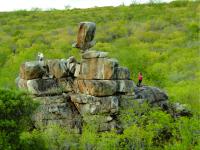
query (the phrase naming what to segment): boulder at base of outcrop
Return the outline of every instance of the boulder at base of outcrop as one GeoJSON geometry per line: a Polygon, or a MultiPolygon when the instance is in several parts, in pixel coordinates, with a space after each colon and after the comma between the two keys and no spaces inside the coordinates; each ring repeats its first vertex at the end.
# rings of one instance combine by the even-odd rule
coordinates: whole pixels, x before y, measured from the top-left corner
{"type": "Polygon", "coordinates": [[[167,112],[172,115],[175,119],[176,118],[183,116],[186,116],[191,117],[192,116],[192,112],[187,108],[187,105],[178,103],[171,103],[168,105],[167,112]]]}
{"type": "Polygon", "coordinates": [[[148,86],[144,86],[140,87],[136,87],[134,88],[135,96],[134,98],[136,99],[140,99],[141,102],[147,101],[150,104],[154,106],[159,106],[163,108],[167,107],[168,99],[168,98],[167,94],[163,91],[156,87],[148,86]]]}
{"type": "Polygon", "coordinates": [[[135,90],[135,95],[134,99],[140,103],[148,102],[149,104],[153,106],[157,106],[161,107],[161,108],[169,113],[172,117],[176,118],[182,116],[188,116],[188,117],[192,116],[192,112],[187,108],[185,104],[176,103],[172,103],[168,102],[168,98],[167,94],[163,91],[156,87],[148,86],[144,86],[142,87],[135,87],[134,92],[135,90]]]}
{"type": "Polygon", "coordinates": [[[35,126],[38,128],[43,127],[49,125],[60,125],[64,127],[68,127],[71,130],[75,132],[81,132],[82,126],[82,118],[81,116],[74,105],[70,100],[70,97],[66,95],[62,94],[64,95],[54,96],[36,97],[32,99],[40,104],[39,106],[32,117],[33,121],[35,121],[35,126]]]}

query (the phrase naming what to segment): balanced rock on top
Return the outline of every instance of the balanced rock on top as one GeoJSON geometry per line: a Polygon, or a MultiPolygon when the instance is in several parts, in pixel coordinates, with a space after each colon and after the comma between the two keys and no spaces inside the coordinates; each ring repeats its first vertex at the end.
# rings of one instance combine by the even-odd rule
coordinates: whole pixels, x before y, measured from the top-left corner
{"type": "Polygon", "coordinates": [[[95,35],[96,25],[95,23],[91,22],[80,22],[79,27],[77,38],[77,41],[74,45],[73,43],[73,47],[75,47],[79,49],[83,52],[84,52],[95,45],[95,41],[93,41],[95,35]]]}

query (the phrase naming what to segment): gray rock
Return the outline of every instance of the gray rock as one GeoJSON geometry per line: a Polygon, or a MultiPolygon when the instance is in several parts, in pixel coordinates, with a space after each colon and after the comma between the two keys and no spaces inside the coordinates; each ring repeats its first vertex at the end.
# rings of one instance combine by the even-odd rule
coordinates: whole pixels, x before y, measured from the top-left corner
{"type": "Polygon", "coordinates": [[[177,118],[183,116],[191,117],[192,115],[191,109],[190,111],[187,106],[188,105],[177,103],[171,103],[166,106],[168,106],[167,110],[169,114],[170,113],[174,118],[177,118]]]}
{"type": "Polygon", "coordinates": [[[56,59],[52,59],[54,60],[47,60],[46,63],[48,67],[49,73],[50,74],[54,76],[56,78],[60,78],[69,76],[69,71],[67,67],[67,60],[61,59],[63,60],[56,59]]]}
{"type": "Polygon", "coordinates": [[[62,93],[62,89],[59,87],[57,82],[53,79],[35,79],[31,80],[28,80],[27,83],[27,88],[29,92],[35,95],[53,95],[62,93]]]}
{"type": "Polygon", "coordinates": [[[38,97],[34,98],[34,101],[36,101],[40,104],[39,106],[34,113],[34,114],[32,117],[32,118],[35,122],[35,126],[39,128],[48,125],[56,124],[64,127],[68,126],[71,129],[75,128],[79,130],[81,130],[82,126],[82,121],[81,117],[73,103],[70,102],[70,100],[65,98],[64,96],[60,95],[61,96],[42,97],[38,97]]]}
{"type": "Polygon", "coordinates": [[[108,52],[94,51],[88,51],[82,54],[82,58],[85,59],[98,58],[106,58],[108,56],[108,52]]]}
{"type": "Polygon", "coordinates": [[[121,79],[128,80],[130,79],[130,70],[129,72],[128,68],[124,67],[117,67],[115,68],[115,72],[113,78],[114,79],[118,79],[118,80],[120,79],[123,80],[121,79]]]}
{"type": "Polygon", "coordinates": [[[156,87],[148,86],[144,86],[140,87],[135,87],[134,89],[135,95],[135,99],[146,99],[150,104],[157,103],[161,101],[167,101],[168,99],[168,98],[167,94],[163,91],[156,87]]]}
{"type": "Polygon", "coordinates": [[[133,108],[134,103],[135,99],[135,96],[133,95],[120,95],[118,96],[119,102],[119,108],[121,109],[125,109],[125,110],[129,108],[133,108]]]}
{"type": "Polygon", "coordinates": [[[73,78],[67,77],[69,78],[61,78],[57,80],[58,82],[58,86],[61,90],[63,92],[73,92],[74,91],[73,86],[73,82],[74,82],[73,78]]]}
{"type": "Polygon", "coordinates": [[[116,80],[117,84],[117,87],[116,92],[119,93],[123,93],[127,95],[134,95],[134,88],[136,87],[135,83],[131,80],[116,80]]]}
{"type": "Polygon", "coordinates": [[[18,76],[16,79],[17,88],[18,87],[20,89],[27,89],[27,80],[19,78],[18,76]]]}
{"type": "Polygon", "coordinates": [[[44,65],[38,61],[29,61],[31,62],[26,62],[21,65],[20,68],[20,78],[23,79],[27,80],[40,78],[45,74],[44,65]]]}
{"type": "Polygon", "coordinates": [[[76,64],[75,68],[74,77],[76,77],[80,76],[80,64],[76,64]]]}
{"type": "Polygon", "coordinates": [[[91,115],[98,114],[107,113],[111,114],[119,112],[118,111],[118,97],[114,96],[102,97],[98,97],[82,94],[73,94],[75,95],[71,95],[71,101],[76,104],[75,105],[79,111],[82,115],[85,114],[93,114],[91,115]]]}

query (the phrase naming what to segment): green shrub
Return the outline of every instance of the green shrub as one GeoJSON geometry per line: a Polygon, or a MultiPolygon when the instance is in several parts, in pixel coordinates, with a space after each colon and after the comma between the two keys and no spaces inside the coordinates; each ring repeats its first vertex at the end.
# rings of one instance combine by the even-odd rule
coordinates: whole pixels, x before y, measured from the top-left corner
{"type": "Polygon", "coordinates": [[[0,89],[0,148],[3,149],[19,149],[19,136],[22,131],[27,131],[31,129],[32,129],[33,125],[31,119],[31,115],[33,111],[36,107],[37,106],[26,93],[24,93],[17,91],[4,89],[0,89]]]}

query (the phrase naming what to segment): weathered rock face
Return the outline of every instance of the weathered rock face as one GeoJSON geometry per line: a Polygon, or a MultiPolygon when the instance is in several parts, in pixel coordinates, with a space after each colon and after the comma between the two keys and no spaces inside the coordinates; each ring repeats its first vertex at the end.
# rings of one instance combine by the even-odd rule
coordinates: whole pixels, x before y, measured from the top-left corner
{"type": "MultiPolygon", "coordinates": [[[[37,125],[38,124],[46,125],[55,123],[64,126],[71,125],[77,121],[73,119],[73,115],[81,117],[87,123],[95,123],[98,127],[98,131],[103,131],[110,130],[114,128],[118,128],[117,116],[119,109],[120,96],[134,96],[134,90],[135,84],[130,78],[130,73],[128,69],[120,66],[117,60],[109,58],[107,52],[93,51],[88,51],[81,55],[83,59],[78,63],[73,56],[67,59],[58,59],[48,60],[38,63],[34,63],[35,65],[26,64],[26,66],[31,66],[20,70],[21,76],[16,80],[19,88],[27,89],[32,94],[37,97],[33,99],[42,102],[37,112],[34,116],[37,125]],[[65,92],[68,96],[67,100],[62,96],[65,92]],[[72,114],[75,110],[76,114],[72,114]]],[[[82,120],[79,120],[79,124],[82,125],[82,120]]],[[[21,68],[25,68],[23,64],[21,68]]]]}
{"type": "Polygon", "coordinates": [[[37,128],[48,125],[55,124],[67,127],[76,132],[81,132],[83,122],[96,125],[97,131],[106,131],[114,129],[121,129],[118,119],[119,111],[130,107],[134,109],[134,102],[142,103],[147,102],[153,106],[158,106],[170,113],[173,117],[186,116],[190,116],[191,114],[182,104],[169,104],[167,94],[163,91],[155,87],[148,86],[136,87],[134,83],[130,78],[130,73],[128,69],[120,66],[117,60],[109,58],[108,57],[106,52],[92,51],[86,51],[82,56],[82,60],[78,63],[73,56],[67,59],[59,59],[36,62],[25,62],[20,68],[20,76],[15,80],[20,89],[25,89],[35,96],[34,100],[39,102],[40,104],[33,117],[33,119],[37,128]]]}
{"type": "Polygon", "coordinates": [[[75,130],[75,132],[81,132],[82,124],[82,120],[81,116],[77,110],[74,105],[70,100],[70,96],[58,95],[57,96],[53,96],[37,97],[33,99],[41,104],[40,105],[35,112],[34,116],[33,114],[33,120],[35,121],[35,125],[38,129],[39,128],[43,126],[57,124],[55,125],[59,125],[67,127],[70,129],[75,130]]]}
{"type": "Polygon", "coordinates": [[[168,96],[167,95],[163,90],[162,92],[159,88],[148,86],[143,86],[141,87],[135,87],[134,91],[135,93],[135,99],[140,99],[140,102],[146,101],[151,104],[153,105],[157,105],[162,107],[166,107],[164,106],[167,105],[168,96]]]}
{"type": "Polygon", "coordinates": [[[20,78],[27,80],[39,78],[41,78],[45,72],[44,68],[43,67],[45,66],[38,61],[32,61],[30,62],[26,62],[21,65],[20,70],[20,78]]]}
{"type": "Polygon", "coordinates": [[[110,96],[115,94],[116,93],[117,85],[116,81],[110,80],[79,80],[79,79],[75,81],[77,89],[80,93],[82,93],[95,96],[110,96]]]}
{"type": "Polygon", "coordinates": [[[106,114],[104,113],[110,114],[114,114],[118,112],[118,97],[116,96],[101,97],[97,97],[89,95],[83,94],[73,94],[75,95],[71,95],[71,100],[76,106],[79,111],[82,115],[87,114],[106,114]]]}
{"type": "Polygon", "coordinates": [[[74,57],[71,57],[66,60],[64,59],[58,60],[60,59],[48,60],[44,63],[48,66],[49,75],[50,73],[53,77],[57,78],[68,77],[73,76],[75,72],[75,68],[77,63],[74,57]]]}
{"type": "MultiPolygon", "coordinates": [[[[135,93],[134,99],[140,103],[148,102],[149,104],[153,106],[157,106],[161,107],[161,108],[169,113],[172,117],[176,118],[182,116],[188,116],[188,117],[192,116],[192,114],[190,110],[186,107],[186,105],[178,103],[169,103],[168,101],[168,97],[166,93],[158,88],[150,86],[145,86],[141,87],[135,87],[134,91],[135,93]]],[[[124,103],[123,104],[124,106],[124,103]]]]}
{"type": "MultiPolygon", "coordinates": [[[[74,80],[74,84],[75,94],[71,95],[71,99],[80,113],[83,117],[83,120],[87,120],[84,116],[99,116],[96,118],[105,118],[105,116],[113,119],[104,119],[104,122],[99,121],[99,131],[109,130],[113,128],[118,128],[118,123],[116,119],[118,117],[110,117],[114,115],[117,116],[119,109],[119,95],[134,95],[134,90],[135,84],[130,78],[130,73],[128,69],[124,67],[120,67],[118,61],[115,59],[108,58],[108,54],[104,52],[94,51],[87,51],[82,55],[82,59],[80,65],[76,71],[76,79],[74,80]]],[[[96,120],[92,120],[95,122],[96,124],[96,120]]]]}
{"type": "Polygon", "coordinates": [[[113,59],[101,58],[92,58],[90,59],[83,59],[81,63],[80,69],[80,73],[78,77],[78,78],[83,79],[104,79],[102,80],[109,79],[113,79],[115,74],[115,68],[118,67],[118,63],[117,60],[113,59]]]}
{"type": "Polygon", "coordinates": [[[58,87],[58,83],[53,79],[35,79],[31,80],[28,80],[27,83],[27,87],[29,92],[35,95],[56,95],[62,92],[59,86],[58,87]]]}

